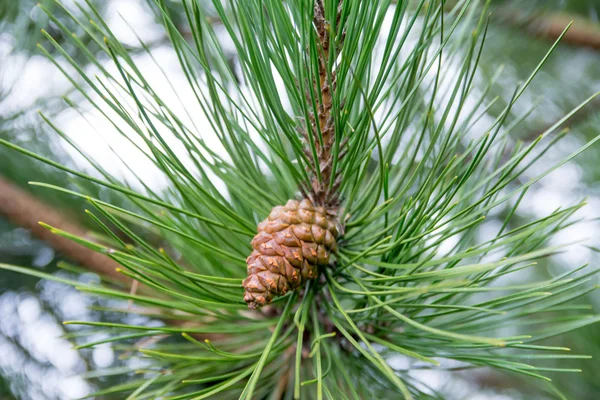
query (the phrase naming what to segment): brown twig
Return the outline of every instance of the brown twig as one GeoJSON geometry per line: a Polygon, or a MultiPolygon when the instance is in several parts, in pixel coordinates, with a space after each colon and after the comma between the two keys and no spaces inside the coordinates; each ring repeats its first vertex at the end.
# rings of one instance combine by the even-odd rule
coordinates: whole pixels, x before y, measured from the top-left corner
{"type": "MultiPolygon", "coordinates": [[[[310,107],[315,101],[316,115],[310,111],[307,123],[308,131],[303,128],[299,129],[306,145],[310,142],[309,135],[312,136],[318,158],[318,172],[317,165],[308,165],[307,170],[313,176],[310,194],[311,200],[314,204],[334,209],[338,202],[337,196],[338,176],[333,176],[334,180],[333,186],[331,183],[332,179],[334,159],[333,149],[336,136],[333,117],[331,113],[334,93],[336,89],[336,70],[334,66],[330,71],[328,64],[332,50],[336,57],[340,50],[344,35],[344,31],[339,26],[341,22],[341,1],[338,5],[337,14],[335,25],[326,19],[323,0],[315,0],[313,21],[317,36],[318,46],[318,76],[313,79],[314,90],[320,96],[314,101],[310,93],[306,93],[306,99],[310,107]]],[[[308,147],[304,149],[307,159],[312,160],[312,154],[308,147]]],[[[339,151],[343,151],[341,145],[339,151]]]]}
{"type": "Polygon", "coordinates": [[[574,15],[563,13],[554,13],[544,12],[531,14],[527,14],[519,10],[497,8],[492,12],[492,16],[498,21],[513,26],[519,27],[533,36],[553,41],[557,40],[569,23],[574,22],[560,42],[573,46],[589,48],[595,50],[600,50],[600,25],[589,20],[574,15]]]}
{"type": "Polygon", "coordinates": [[[40,221],[80,237],[88,237],[88,230],[74,222],[62,212],[36,198],[13,183],[0,176],[0,213],[14,224],[30,230],[32,234],[48,243],[52,247],[91,271],[120,281],[130,283],[130,279],[124,275],[117,272],[119,264],[107,256],[89,249],[66,238],[57,235],[40,225],[40,221]]]}
{"type": "MultiPolygon", "coordinates": [[[[11,182],[0,176],[0,214],[5,215],[8,220],[15,224],[31,231],[34,235],[43,240],[55,249],[78,263],[86,269],[99,275],[117,280],[131,286],[131,295],[144,288],[144,286],[117,271],[119,264],[107,256],[78,244],[66,238],[57,235],[40,225],[39,221],[81,237],[89,237],[88,230],[74,222],[63,212],[41,201],[11,182]]],[[[199,323],[174,319],[164,319],[168,324],[183,327],[197,328],[199,323]]],[[[164,334],[145,339],[136,344],[137,348],[142,348],[166,337],[164,334]]],[[[199,340],[209,339],[217,341],[227,336],[222,334],[191,334],[199,340]]],[[[133,311],[133,302],[129,301],[127,311],[133,311]]]]}

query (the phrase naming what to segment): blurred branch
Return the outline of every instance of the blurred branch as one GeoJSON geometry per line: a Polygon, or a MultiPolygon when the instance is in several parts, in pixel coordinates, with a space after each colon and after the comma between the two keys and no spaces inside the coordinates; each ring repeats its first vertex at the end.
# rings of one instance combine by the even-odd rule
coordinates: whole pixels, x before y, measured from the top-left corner
{"type": "Polygon", "coordinates": [[[87,237],[88,233],[85,228],[73,222],[60,211],[44,203],[4,178],[0,176],[0,214],[5,215],[8,220],[17,225],[29,230],[37,237],[43,240],[54,248],[93,272],[124,282],[130,282],[129,278],[117,272],[116,268],[120,265],[110,258],[60,236],[39,225],[40,221],[80,237],[87,237]]]}
{"type": "Polygon", "coordinates": [[[557,40],[569,23],[573,22],[573,24],[562,39],[561,42],[569,45],[588,48],[596,50],[600,50],[600,25],[575,15],[560,12],[552,13],[528,13],[513,9],[496,8],[492,14],[498,22],[517,27],[534,36],[552,41],[557,40]]]}
{"type": "MultiPolygon", "coordinates": [[[[74,222],[62,212],[44,203],[6,179],[0,176],[0,213],[6,216],[8,220],[17,225],[31,231],[34,235],[43,240],[55,249],[78,263],[87,270],[98,274],[102,277],[108,277],[131,286],[131,295],[137,292],[144,287],[116,270],[120,266],[117,262],[106,256],[53,233],[39,224],[40,221],[80,237],[90,237],[88,230],[74,222]]],[[[171,319],[164,319],[170,325],[197,327],[196,323],[171,319]]],[[[200,335],[193,335],[205,339],[217,340],[223,338],[224,334],[204,334],[200,335]]]]}
{"type": "MultiPolygon", "coordinates": [[[[594,22],[589,19],[562,11],[550,12],[545,11],[541,12],[529,12],[517,7],[498,6],[492,9],[491,16],[494,21],[500,23],[520,28],[525,32],[533,36],[552,41],[557,40],[569,23],[574,22],[560,42],[573,46],[589,48],[596,50],[600,50],[600,24],[594,22]]],[[[447,0],[444,4],[445,9],[449,11],[454,9],[459,2],[455,0],[447,0]]]]}

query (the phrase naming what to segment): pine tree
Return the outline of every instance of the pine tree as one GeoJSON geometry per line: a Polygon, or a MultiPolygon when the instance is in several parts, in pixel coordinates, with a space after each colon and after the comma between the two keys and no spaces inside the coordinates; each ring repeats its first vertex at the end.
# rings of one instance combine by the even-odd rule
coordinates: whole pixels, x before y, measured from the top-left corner
{"type": "MultiPolygon", "coordinates": [[[[566,205],[543,218],[517,225],[513,217],[530,187],[597,141],[600,136],[546,170],[535,169],[538,160],[567,133],[556,129],[594,98],[589,98],[531,143],[514,143],[510,136],[523,119],[509,120],[510,112],[557,44],[491,121],[480,120],[498,101],[474,90],[478,62],[485,47],[487,9],[477,1],[392,1],[326,0],[181,2],[191,37],[184,36],[164,0],[151,3],[169,38],[196,102],[182,105],[165,101],[155,90],[126,46],[121,44],[91,3],[79,4],[84,20],[64,9],[47,15],[71,42],[71,51],[42,31],[53,51],[40,47],[91,105],[144,154],[171,186],[158,192],[139,179],[135,186],[118,180],[88,156],[97,173],[88,175],[1,139],[3,145],[72,174],[73,186],[60,187],[40,182],[31,183],[86,200],[93,209],[87,212],[99,229],[97,242],[47,225],[51,231],[106,255],[121,265],[119,272],[141,284],[136,291],[106,277],[100,285],[88,284],[5,264],[2,268],[57,280],[95,296],[128,301],[134,306],[114,304],[113,312],[148,316],[161,323],[67,321],[81,327],[75,339],[80,349],[109,342],[118,343],[127,357],[140,357],[144,366],[97,371],[96,375],[130,374],[124,384],[102,389],[94,395],[128,399],[278,398],[381,399],[441,397],[413,372],[418,370],[491,367],[531,379],[543,391],[558,394],[545,373],[558,370],[544,365],[547,359],[585,358],[543,341],[600,320],[572,301],[593,289],[587,284],[594,271],[581,266],[546,281],[519,282],[520,273],[571,244],[549,245],[549,238],[575,222],[571,216],[585,204],[566,205]],[[120,206],[90,195],[91,184],[111,189],[123,197],[120,206]],[[499,220],[500,226],[489,239],[477,235],[487,216],[499,220]],[[217,138],[218,148],[194,116],[201,110],[217,138]],[[81,69],[77,57],[86,57],[96,70],[81,69]],[[391,359],[402,356],[409,367],[398,368],[391,359]],[[109,68],[91,48],[101,50],[110,60],[109,68]],[[84,31],[89,41],[81,41],[71,28],[84,31]],[[223,37],[232,43],[235,63],[223,37]]],[[[42,116],[57,134],[69,141],[56,122],[42,116]]],[[[77,110],[80,106],[67,98],[67,105],[77,110]]],[[[490,77],[488,88],[501,74],[490,77]]]]}

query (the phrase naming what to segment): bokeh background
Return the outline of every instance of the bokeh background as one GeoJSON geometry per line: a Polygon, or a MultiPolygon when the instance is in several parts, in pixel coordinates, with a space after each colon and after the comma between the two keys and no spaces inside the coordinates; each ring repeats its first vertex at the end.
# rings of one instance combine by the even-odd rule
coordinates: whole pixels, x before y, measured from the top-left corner
{"type": "MultiPolygon", "coordinates": [[[[156,179],[151,167],[113,132],[113,128],[87,107],[84,100],[72,91],[71,84],[38,49],[37,43],[50,50],[40,32],[41,27],[68,50],[73,49],[54,24],[36,5],[35,0],[0,0],[0,137],[64,164],[96,174],[89,162],[44,124],[37,112],[41,110],[86,153],[114,176],[129,182],[133,170],[154,190],[166,190],[165,183],[156,179]],[[65,98],[80,105],[80,112],[63,111],[65,98]],[[114,148],[131,170],[115,161],[114,148]]],[[[600,0],[494,0],[491,6],[490,28],[477,79],[482,86],[501,64],[503,73],[490,91],[490,98],[500,98],[483,118],[494,119],[509,99],[517,83],[525,80],[569,21],[574,21],[572,28],[514,109],[509,120],[516,121],[527,113],[527,119],[515,130],[514,141],[530,142],[578,104],[600,89],[600,0]]],[[[60,324],[65,320],[97,319],[132,322],[129,316],[104,312],[108,301],[80,295],[74,288],[2,270],[0,274],[0,399],[75,399],[126,379],[118,374],[120,368],[132,362],[115,344],[80,350],[71,347],[78,331],[60,324]],[[96,368],[114,368],[114,376],[94,377],[96,368]]],[[[31,220],[57,216],[84,230],[91,226],[84,212],[84,204],[72,198],[29,186],[27,181],[43,181],[66,187],[76,187],[66,174],[4,148],[0,148],[0,262],[25,266],[87,282],[99,277],[79,260],[67,256],[56,243],[41,240],[31,228],[31,220]],[[17,215],[23,205],[32,206],[27,216],[17,215]]],[[[577,216],[582,222],[563,232],[554,240],[560,242],[584,239],[584,243],[546,261],[544,265],[520,277],[524,280],[539,278],[530,274],[554,275],[587,263],[598,264],[600,259],[600,146],[595,146],[544,179],[526,194],[517,217],[522,221],[534,217],[539,218],[559,207],[573,204],[585,196],[589,203],[577,216]]],[[[129,47],[141,66],[149,65],[148,57],[139,44],[136,34],[151,48],[152,54],[172,81],[184,83],[169,41],[144,0],[93,0],[94,4],[118,37],[129,47]]],[[[430,384],[450,399],[548,399],[533,383],[490,370],[466,373],[422,372],[430,384]]],[[[593,359],[562,362],[561,367],[582,366],[583,373],[551,375],[555,383],[570,399],[600,399],[600,324],[553,339],[552,344],[568,347],[579,353],[591,354],[593,359]]],[[[538,168],[542,170],[600,134],[600,101],[594,101],[563,127],[569,129],[568,136],[552,149],[538,168]]],[[[590,304],[596,312],[600,312],[600,294],[593,291],[581,295],[581,305],[590,304]]],[[[146,78],[161,88],[161,70],[147,66],[146,78]]],[[[497,230],[498,221],[491,220],[481,227],[483,235],[497,230]]],[[[82,13],[72,1],[63,2],[78,17],[82,13]]],[[[43,0],[42,4],[51,10],[57,8],[55,1],[43,0]]],[[[112,201],[110,192],[99,191],[98,198],[112,201]]],[[[79,32],[81,41],[87,41],[85,32],[79,32]]],[[[81,58],[84,69],[94,70],[81,58]]],[[[180,32],[187,33],[181,17],[180,32]]],[[[177,1],[172,1],[173,9],[177,10],[177,1]]]]}

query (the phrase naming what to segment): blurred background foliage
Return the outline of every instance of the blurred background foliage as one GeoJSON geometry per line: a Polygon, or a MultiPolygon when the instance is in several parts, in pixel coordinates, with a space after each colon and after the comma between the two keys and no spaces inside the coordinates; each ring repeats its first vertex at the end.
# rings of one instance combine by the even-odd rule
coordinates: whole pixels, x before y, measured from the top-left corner
{"type": "MultiPolygon", "coordinates": [[[[509,99],[516,84],[525,79],[569,21],[575,21],[570,32],[514,109],[512,119],[516,121],[536,105],[514,136],[515,143],[531,141],[584,99],[600,89],[600,0],[493,0],[491,23],[479,73],[484,83],[500,64],[505,70],[489,94],[500,99],[489,111],[489,117],[495,118],[509,99]]],[[[102,305],[56,283],[41,282],[31,277],[2,271],[0,278],[0,399],[59,399],[80,397],[105,384],[90,373],[95,367],[117,367],[126,361],[109,346],[91,351],[71,349],[67,338],[75,332],[66,330],[59,322],[65,319],[117,319],[126,317],[102,314],[102,305]]],[[[54,120],[63,121],[80,116],[60,112],[65,96],[76,102],[82,100],[68,92],[69,85],[37,49],[38,42],[44,43],[40,31],[42,27],[69,52],[69,44],[33,0],[0,0],[0,137],[67,165],[86,168],[81,159],[51,132],[38,115],[39,110],[54,120]]],[[[588,238],[587,249],[565,254],[542,268],[535,269],[536,273],[547,274],[562,272],[566,265],[574,267],[586,262],[598,264],[600,201],[600,148],[595,146],[533,188],[518,218],[521,222],[586,196],[589,204],[580,216],[589,220],[569,234],[588,238]]],[[[67,187],[79,184],[61,172],[0,147],[0,175],[8,184],[19,186],[82,226],[88,224],[81,201],[44,190],[34,190],[26,185],[31,179],[67,187]]],[[[78,269],[57,267],[66,257],[2,214],[0,205],[0,262],[34,267],[84,280],[98,279],[89,273],[78,274],[78,269]]],[[[600,384],[597,373],[600,356],[600,326],[596,324],[571,334],[552,339],[551,343],[595,356],[590,360],[561,363],[562,368],[582,367],[585,372],[575,375],[556,375],[558,386],[572,399],[596,399],[600,397],[600,384]]],[[[490,371],[466,372],[445,383],[445,393],[451,398],[545,398],[535,388],[510,376],[490,371]]],[[[141,0],[100,0],[92,2],[108,21],[122,24],[124,20],[146,31],[148,45],[158,48],[168,45],[150,8],[141,0]]],[[[568,123],[569,134],[551,152],[550,160],[566,155],[600,133],[600,102],[594,101],[568,123]]],[[[590,302],[597,313],[600,308],[600,294],[591,292],[582,297],[582,304],[590,302]]],[[[65,2],[76,16],[84,17],[73,2],[65,2]]],[[[115,203],[109,192],[100,192],[97,197],[115,203]]],[[[53,0],[41,0],[42,5],[50,9],[57,7],[53,0]]],[[[126,41],[134,53],[137,49],[135,40],[126,41]]],[[[78,32],[80,40],[87,41],[85,32],[78,32]]],[[[182,25],[178,29],[185,35],[186,27],[182,25]]],[[[176,1],[171,1],[174,10],[178,10],[176,1]]]]}

